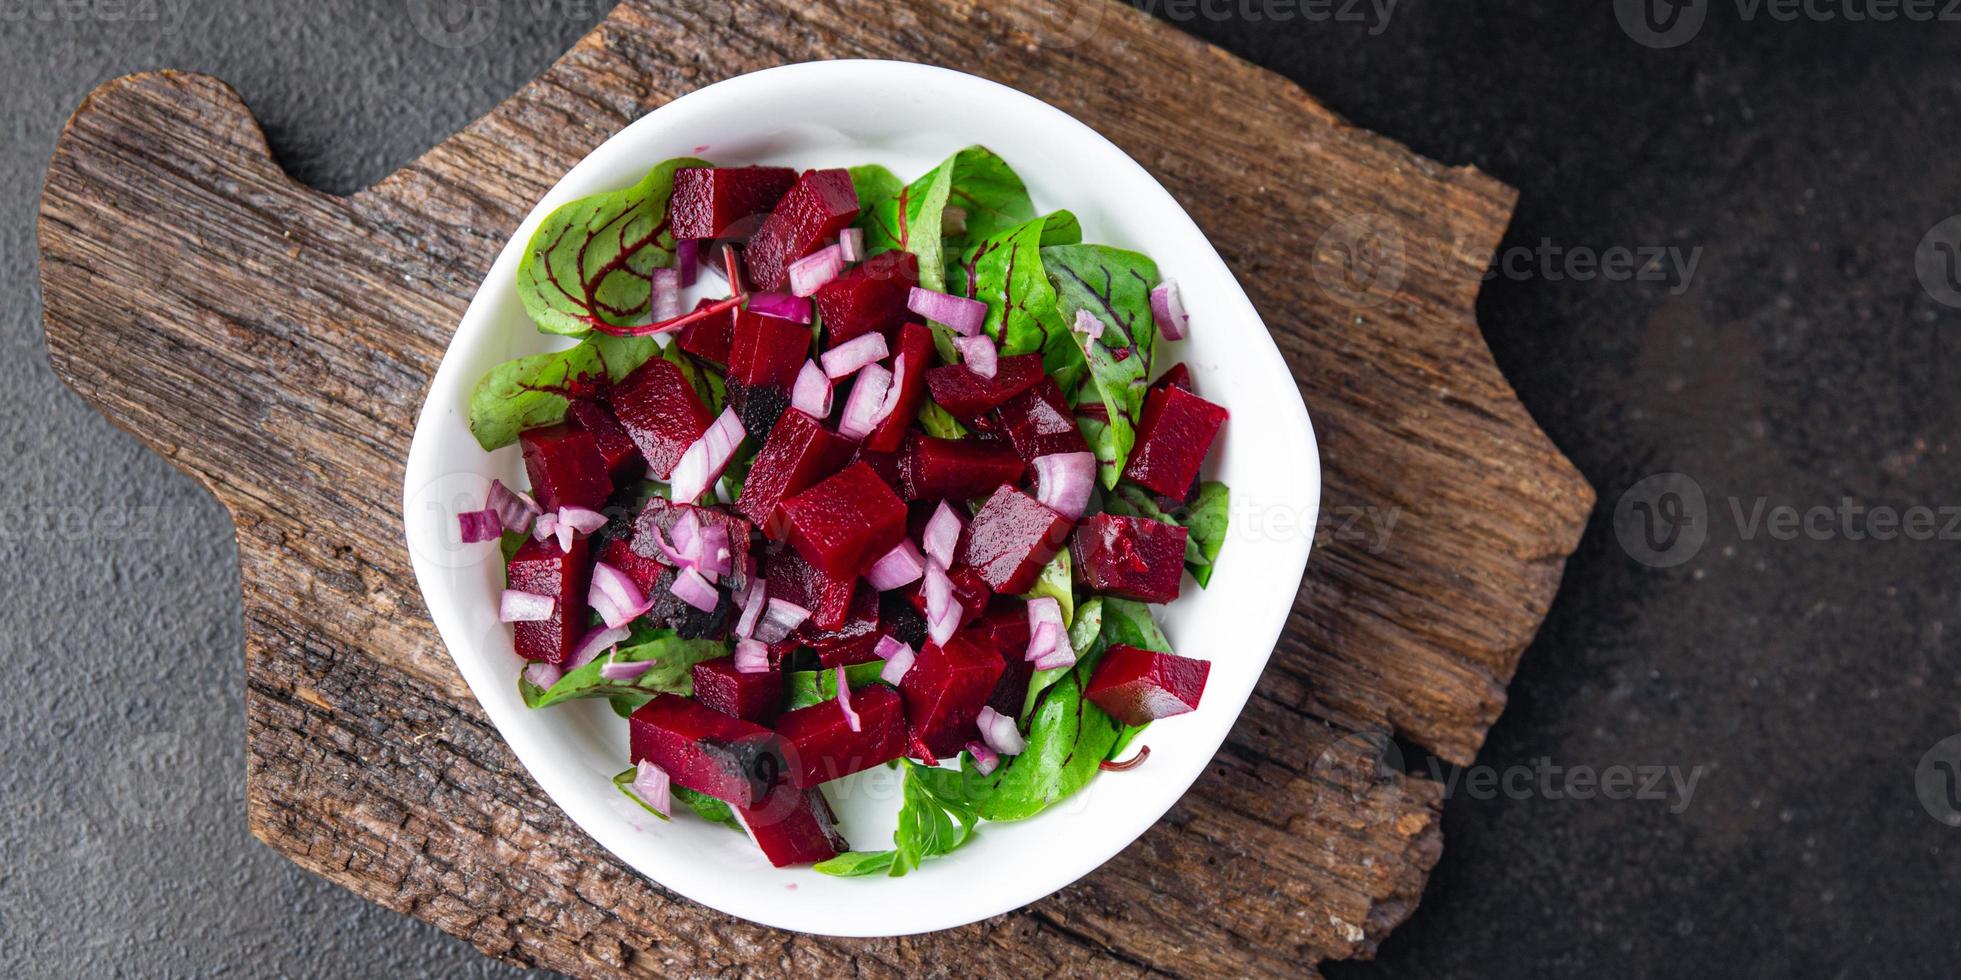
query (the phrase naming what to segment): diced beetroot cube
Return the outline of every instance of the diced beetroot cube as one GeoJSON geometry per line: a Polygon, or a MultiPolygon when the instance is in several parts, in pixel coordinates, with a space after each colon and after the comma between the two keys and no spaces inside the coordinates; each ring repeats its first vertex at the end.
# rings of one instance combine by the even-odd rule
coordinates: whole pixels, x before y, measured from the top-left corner
{"type": "Polygon", "coordinates": [[[623,538],[611,538],[601,547],[598,560],[621,570],[644,592],[651,594],[658,584],[662,574],[670,569],[660,561],[641,556],[634,552],[628,540],[623,538]]]}
{"type": "Polygon", "coordinates": [[[811,335],[810,327],[782,318],[739,310],[735,312],[729,361],[729,380],[750,386],[791,387],[809,354],[811,335]]]}
{"type": "Polygon", "coordinates": [[[932,363],[934,348],[930,330],[921,323],[908,323],[900,326],[895,351],[895,376],[900,388],[899,397],[893,412],[877,425],[864,441],[864,447],[875,452],[889,452],[897,449],[917,415],[926,397],[927,373],[932,363]]]}
{"type": "Polygon", "coordinates": [[[1002,486],[990,497],[963,532],[957,554],[957,564],[974,567],[995,593],[1020,594],[1032,587],[1042,568],[1067,542],[1072,523],[1033,498],[1012,487],[1002,486]]]}
{"type": "Polygon", "coordinates": [[[752,838],[776,868],[828,860],[849,849],[849,842],[836,830],[836,819],[821,791],[815,788],[800,790],[786,783],[780,783],[770,791],[761,807],[737,808],[735,813],[752,838]]]}
{"type": "Polygon", "coordinates": [[[971,632],[986,634],[1003,658],[1006,668],[986,702],[998,712],[1009,717],[1017,717],[1022,708],[1034,667],[1026,658],[1030,635],[1026,602],[1016,597],[997,596],[971,632]]]}
{"type": "Polygon", "coordinates": [[[676,239],[745,238],[759,226],[762,218],[771,212],[796,180],[796,171],[790,168],[752,166],[736,168],[680,168],[674,172],[674,188],[670,205],[671,225],[676,239]]]}
{"type": "Polygon", "coordinates": [[[881,632],[891,636],[917,650],[927,640],[927,624],[924,615],[911,604],[902,589],[880,594],[881,632]]]}
{"type": "Polygon", "coordinates": [[[612,493],[613,485],[605,458],[592,435],[567,424],[523,431],[519,440],[533,496],[544,510],[552,512],[565,505],[598,510],[612,493]]]}
{"type": "Polygon", "coordinates": [[[1072,572],[1076,580],[1096,592],[1106,593],[1147,603],[1168,603],[1179,597],[1188,532],[1182,527],[1148,518],[1100,514],[1084,519],[1071,539],[1072,572]]]}
{"type": "Polygon", "coordinates": [[[879,597],[868,585],[860,584],[853,590],[846,622],[832,629],[821,628],[808,620],[797,630],[797,637],[815,652],[824,668],[868,662],[877,659],[874,651],[881,636],[879,597]]]}
{"type": "Polygon", "coordinates": [[[994,378],[982,378],[963,365],[949,365],[931,369],[926,376],[933,400],[949,413],[962,421],[974,420],[1032,388],[1045,378],[1040,354],[1031,353],[1000,358],[994,378]]]}
{"type": "Polygon", "coordinates": [[[672,783],[744,808],[759,803],[784,771],[784,747],[781,739],[766,727],[716,711],[698,701],[663,692],[630,715],[630,744],[632,762],[650,761],[667,772],[672,783]]]}
{"type": "Polygon", "coordinates": [[[1008,443],[971,438],[961,439],[943,439],[914,433],[907,438],[900,455],[901,488],[907,500],[936,501],[944,499],[965,500],[989,495],[999,487],[1018,483],[1025,469],[1024,461],[1008,443]]]}
{"type": "Polygon", "coordinates": [[[687,602],[674,593],[672,587],[679,573],[673,569],[664,569],[654,588],[647,593],[654,605],[645,615],[646,620],[658,628],[674,630],[681,638],[725,640],[739,612],[735,605],[735,598],[727,588],[717,586],[715,609],[704,611],[687,602]]]}
{"type": "Polygon", "coordinates": [[[609,395],[609,401],[616,416],[646,461],[649,473],[656,479],[666,480],[687,448],[699,438],[714,420],[693,387],[675,364],[657,356],[649,360],[626,377],[609,395]]]}
{"type": "Polygon", "coordinates": [[[789,411],[770,432],[745,480],[735,507],[773,538],[782,539],[786,530],[781,521],[771,524],[771,515],[782,500],[799,493],[841,469],[847,464],[856,448],[855,443],[830,431],[802,411],[789,411]]]}
{"type": "Polygon", "coordinates": [[[1036,386],[1003,404],[996,414],[1001,433],[1023,460],[1032,463],[1036,458],[1050,454],[1086,452],[1089,448],[1060,388],[1053,379],[1044,378],[1036,386]]]}
{"type": "Polygon", "coordinates": [[[654,532],[655,528],[672,546],[674,526],[688,513],[693,513],[703,528],[717,527],[726,532],[730,544],[732,573],[720,583],[735,591],[746,589],[747,579],[745,569],[749,563],[753,526],[747,521],[720,508],[675,503],[662,497],[649,497],[635,521],[632,545],[633,552],[641,557],[665,562],[654,532]]]}
{"type": "Polygon", "coordinates": [[[896,492],[901,491],[904,485],[900,455],[895,452],[878,452],[866,450],[861,442],[851,462],[863,462],[872,468],[877,476],[896,492]]]}
{"type": "Polygon", "coordinates": [[[956,755],[965,743],[978,737],[975,720],[1005,670],[1005,662],[986,634],[970,630],[955,634],[944,647],[928,642],[900,682],[907,719],[913,731],[936,756],[956,755]]]}
{"type": "Polygon", "coordinates": [[[1124,470],[1125,477],[1160,494],[1180,500],[1186,498],[1199,474],[1199,470],[1219,430],[1228,418],[1228,411],[1181,388],[1169,386],[1152,390],[1147,398],[1135,445],[1124,470]]]}
{"type": "Polygon", "coordinates": [[[1198,707],[1209,672],[1209,662],[1123,645],[1114,645],[1105,652],[1084,692],[1086,698],[1125,725],[1141,726],[1153,720],[1189,712],[1198,707]]]}
{"type": "Polygon", "coordinates": [[[567,422],[575,428],[591,434],[607,466],[610,477],[615,485],[624,485],[640,478],[645,471],[645,462],[638,448],[607,406],[593,399],[575,399],[568,405],[567,422]]]}
{"type": "Polygon", "coordinates": [[[789,539],[805,560],[832,579],[851,580],[905,538],[906,508],[900,499],[866,464],[858,463],[781,502],[779,512],[787,523],[789,539]]]}
{"type": "MultiPolygon", "coordinates": [[[[962,628],[980,618],[985,612],[993,593],[978,570],[965,566],[954,569],[949,575],[954,599],[961,606],[961,615],[958,628],[962,628]]],[[[923,582],[909,587],[911,605],[923,614],[927,611],[923,582]]]]}
{"type": "Polygon", "coordinates": [[[769,583],[768,597],[781,599],[812,611],[808,623],[817,629],[836,629],[847,623],[855,586],[855,577],[834,579],[825,575],[807,562],[792,549],[784,548],[773,553],[766,563],[766,576],[769,583]]]}
{"type": "Polygon", "coordinates": [[[507,568],[507,582],[510,589],[557,599],[551,616],[544,620],[513,623],[516,653],[527,660],[563,665],[583,636],[587,620],[590,557],[588,539],[576,537],[570,552],[562,551],[555,539],[527,541],[517,550],[507,568]]]}
{"type": "Polygon", "coordinates": [[[1165,370],[1152,385],[1153,388],[1175,387],[1195,394],[1196,390],[1189,369],[1186,364],[1180,362],[1165,370]]]}
{"type": "Polygon", "coordinates": [[[806,171],[784,196],[747,245],[744,254],[754,289],[767,292],[784,290],[788,281],[787,266],[832,240],[859,215],[859,204],[848,170],[839,169],[806,171]]]}
{"type": "Polygon", "coordinates": [[[834,699],[786,713],[777,720],[776,730],[783,740],[788,782],[800,788],[808,788],[889,762],[903,755],[906,747],[906,723],[899,695],[888,687],[876,684],[851,691],[852,705],[860,720],[860,731],[852,731],[839,703],[834,699]]]}
{"type": "MultiPolygon", "coordinates": [[[[732,349],[736,310],[725,310],[683,327],[676,341],[684,352],[720,368],[726,369],[732,349]]],[[[717,300],[705,298],[697,302],[696,310],[713,305],[717,300]]]]}
{"type": "Polygon", "coordinates": [[[707,707],[742,720],[766,726],[772,724],[784,707],[785,690],[782,672],[776,669],[752,673],[737,671],[732,657],[696,663],[692,669],[694,698],[707,707]]]}
{"type": "Polygon", "coordinates": [[[820,287],[813,296],[824,330],[827,349],[871,332],[881,332],[890,341],[894,339],[894,331],[911,316],[908,306],[911,289],[918,285],[918,258],[909,251],[895,250],[882,253],[869,259],[820,287]]]}

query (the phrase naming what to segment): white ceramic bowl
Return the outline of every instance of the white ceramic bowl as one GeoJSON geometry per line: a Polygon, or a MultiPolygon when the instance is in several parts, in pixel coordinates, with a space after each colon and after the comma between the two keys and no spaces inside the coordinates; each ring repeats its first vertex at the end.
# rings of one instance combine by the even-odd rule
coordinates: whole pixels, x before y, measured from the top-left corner
{"type": "MultiPolygon", "coordinates": [[[[1321,485],[1315,438],[1295,384],[1252,304],[1193,221],[1142,167],[1096,132],[1052,106],[987,80],[943,69],[896,62],[834,61],[786,66],[724,81],[675,100],[625,128],[573,168],[533,210],[498,257],[455,334],[420,415],[406,470],[404,523],[416,575],[431,616],[476,698],[538,783],[593,838],[649,879],[708,906],[772,927],[841,936],[902,935],[958,926],[1033,903],[1098,867],[1152,825],[1195,780],[1227,734],[1253,688],[1286,622],[1309,552],[1321,485]],[[495,611],[502,578],[495,543],[461,545],[454,514],[481,506],[491,477],[522,486],[522,463],[514,447],[486,455],[466,430],[467,398],[474,383],[497,362],[567,344],[532,329],[514,288],[523,245],[547,213],[573,198],[630,185],[663,158],[696,154],[729,165],[760,163],[809,168],[880,162],[908,180],[970,143],[1000,152],[1026,181],[1039,210],[1067,207],[1081,218],[1086,239],[1147,252],[1180,285],[1192,318],[1191,340],[1167,345],[1159,363],[1188,362],[1201,392],[1233,413],[1208,470],[1233,488],[1233,526],[1208,591],[1187,580],[1183,599],[1162,609],[1164,627],[1179,653],[1213,662],[1200,709],[1153,725],[1141,740],[1153,750],[1147,765],[1126,774],[1103,774],[1075,797],[1030,821],[984,825],[974,842],[902,878],[837,879],[804,868],[774,869],[744,836],[683,814],[669,824],[652,818],[616,790],[610,778],[628,765],[627,727],[603,702],[578,702],[543,710],[527,710],[515,688],[521,663],[495,611]]],[[[898,774],[882,767],[826,787],[856,849],[887,849],[897,810],[898,774]]]]}

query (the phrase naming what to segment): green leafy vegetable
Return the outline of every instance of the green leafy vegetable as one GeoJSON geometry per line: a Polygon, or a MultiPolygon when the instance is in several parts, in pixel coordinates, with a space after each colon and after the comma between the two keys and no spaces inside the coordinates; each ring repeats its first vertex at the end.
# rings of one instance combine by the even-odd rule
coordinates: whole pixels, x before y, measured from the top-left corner
{"type": "Polygon", "coordinates": [[[899,194],[905,187],[905,183],[886,167],[878,164],[869,164],[849,168],[849,172],[860,206],[861,214],[869,212],[876,204],[899,194]]]}
{"type": "Polygon", "coordinates": [[[648,698],[657,693],[692,694],[692,668],[694,664],[728,655],[731,649],[727,641],[681,638],[672,630],[658,629],[636,624],[631,637],[611,656],[601,655],[585,665],[567,673],[548,689],[542,689],[520,677],[520,691],[529,707],[540,708],[576,699],[598,697],[633,697],[648,698]],[[635,663],[652,660],[657,664],[633,680],[609,680],[600,676],[600,669],[606,662],[635,663]]]}
{"type": "Polygon", "coordinates": [[[951,852],[973,838],[991,789],[991,779],[973,772],[971,758],[963,758],[962,770],[929,767],[905,760],[901,807],[892,850],[873,852],[848,852],[814,866],[817,871],[838,876],[851,877],[882,873],[898,878],[916,868],[926,859],[951,852]]]}
{"type": "Polygon", "coordinates": [[[1040,264],[1052,281],[1060,323],[1073,324],[1080,311],[1087,311],[1104,324],[1101,339],[1091,340],[1085,333],[1069,330],[1069,336],[1077,343],[1110,419],[1106,433],[1092,446],[1098,457],[1101,480],[1106,489],[1114,487],[1135,441],[1135,432],[1147,393],[1157,333],[1148,295],[1160,280],[1154,261],[1141,254],[1102,245],[1066,244],[1041,248],[1040,264]]]}
{"type": "Polygon", "coordinates": [[[969,295],[989,305],[984,329],[999,342],[1002,357],[1041,352],[1046,370],[1066,392],[1076,389],[1085,369],[1082,354],[1058,308],[1056,291],[1042,265],[1043,248],[1080,242],[1081,228],[1073,213],[1057,211],[975,240],[960,259],[969,295]]]}
{"type": "Polygon", "coordinates": [[[726,826],[739,832],[744,832],[734,816],[730,805],[725,802],[681,786],[671,786],[670,791],[674,798],[687,806],[704,820],[726,826]]]}
{"type": "Polygon", "coordinates": [[[489,371],[473,388],[469,408],[469,427],[481,446],[487,451],[513,444],[524,429],[562,423],[571,398],[594,394],[601,380],[618,381],[660,351],[653,338],[618,338],[605,335],[595,335],[568,349],[506,361],[489,371]]]}
{"type": "Polygon", "coordinates": [[[581,336],[599,324],[632,325],[648,314],[651,270],[672,264],[675,242],[667,218],[677,168],[710,165],[705,161],[680,157],[658,164],[640,182],[626,189],[584,197],[561,206],[545,219],[530,239],[518,273],[518,296],[541,332],[581,336]]]}
{"type": "MultiPolygon", "coordinates": [[[[1105,596],[1103,604],[1103,617],[1099,635],[1101,643],[1095,654],[1099,655],[1103,649],[1113,645],[1126,645],[1157,652],[1171,652],[1171,645],[1152,616],[1148,605],[1131,600],[1105,596]]],[[[1087,662],[1094,658],[1082,658],[1087,662]]]]}
{"type": "Polygon", "coordinates": [[[922,401],[918,420],[927,434],[936,438],[953,439],[965,438],[969,433],[966,427],[935,402],[929,398],[922,401]]]}
{"type": "Polygon", "coordinates": [[[1119,736],[1122,726],[1081,694],[1089,672],[1087,663],[1064,672],[1043,699],[1028,722],[1027,749],[996,770],[993,791],[982,806],[981,815],[990,820],[1017,820],[1029,818],[1072,794],[1093,778],[1119,736]]]}
{"type": "MultiPolygon", "coordinates": [[[[836,698],[836,678],[834,669],[827,668],[819,671],[794,671],[787,674],[788,698],[785,710],[795,710],[836,698]]],[[[853,690],[879,682],[884,663],[882,659],[845,667],[846,680],[853,690]]]]}
{"type": "Polygon", "coordinates": [[[726,384],[722,374],[701,364],[685,354],[677,343],[670,343],[661,350],[661,356],[677,367],[707,408],[711,416],[720,415],[726,403],[726,384]]]}
{"type": "Polygon", "coordinates": [[[638,794],[632,785],[637,775],[637,767],[624,770],[611,779],[617,789],[647,812],[663,820],[670,820],[668,816],[659,812],[638,794]]]}
{"type": "Polygon", "coordinates": [[[1060,606],[1065,629],[1072,623],[1074,615],[1074,600],[1070,552],[1065,549],[1057,552],[1056,556],[1042,569],[1034,586],[1023,598],[1035,598],[1047,596],[1056,598],[1060,606]]]}
{"type": "Polygon", "coordinates": [[[1126,482],[1120,484],[1105,499],[1105,510],[1119,515],[1144,517],[1184,527],[1188,530],[1185,564],[1202,588],[1209,584],[1213,566],[1224,542],[1230,517],[1230,492],[1225,484],[1213,481],[1201,484],[1191,503],[1169,512],[1162,509],[1148,491],[1126,482]]]}
{"type": "Polygon", "coordinates": [[[888,873],[892,866],[896,853],[893,849],[873,852],[848,851],[813,865],[815,871],[839,877],[861,877],[888,873]]]}
{"type": "MultiPolygon", "coordinates": [[[[919,258],[921,286],[945,292],[947,255],[959,256],[966,242],[985,237],[1028,220],[1035,215],[1025,185],[1004,160],[985,147],[973,146],[957,152],[926,174],[868,206],[862,219],[868,255],[894,249],[910,250],[919,258]],[[966,212],[964,231],[952,237],[944,234],[945,210],[951,204],[966,212]],[[953,246],[949,251],[944,240],[951,237],[953,246]]],[[[869,177],[866,183],[876,183],[876,177],[869,177]]],[[[858,184],[862,196],[865,184],[858,184]]]]}

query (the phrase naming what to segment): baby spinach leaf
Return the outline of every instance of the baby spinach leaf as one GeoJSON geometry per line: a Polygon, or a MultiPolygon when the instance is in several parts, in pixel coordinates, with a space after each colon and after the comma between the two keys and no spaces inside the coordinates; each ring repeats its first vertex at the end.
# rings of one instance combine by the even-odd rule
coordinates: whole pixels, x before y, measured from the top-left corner
{"type": "MultiPolygon", "coordinates": [[[[834,669],[827,668],[819,671],[794,671],[787,674],[788,694],[786,710],[795,710],[836,698],[836,678],[834,669]]],[[[882,659],[845,667],[846,680],[853,690],[879,682],[884,663],[882,659]]]]}
{"type": "Polygon", "coordinates": [[[687,806],[703,819],[709,822],[723,825],[739,832],[744,832],[740,824],[734,817],[730,805],[725,802],[681,786],[671,786],[670,791],[674,798],[687,806]]]}
{"type": "Polygon", "coordinates": [[[860,206],[861,214],[868,214],[875,205],[898,194],[905,186],[904,182],[883,165],[869,164],[848,168],[860,206]]]}
{"type": "MultiPolygon", "coordinates": [[[[974,146],[956,152],[928,173],[867,207],[861,222],[866,232],[867,255],[894,249],[910,250],[919,258],[921,286],[945,292],[947,256],[959,256],[967,243],[1028,220],[1035,213],[1024,184],[1003,159],[984,147],[974,146]],[[965,230],[954,237],[949,249],[944,232],[945,210],[950,204],[966,211],[965,230]]],[[[866,184],[858,184],[862,198],[866,184]]]]}
{"type": "Polygon", "coordinates": [[[542,332],[582,336],[598,324],[631,325],[648,314],[651,270],[672,264],[675,242],[669,227],[668,210],[677,168],[711,165],[698,159],[678,158],[660,163],[632,187],[582,198],[563,205],[546,218],[530,239],[518,272],[519,295],[525,309],[542,332]]]}
{"type": "Polygon", "coordinates": [[[692,666],[696,663],[728,655],[731,649],[727,641],[681,638],[672,630],[658,629],[636,624],[630,637],[611,655],[602,654],[583,666],[567,673],[548,689],[542,689],[520,677],[520,691],[529,707],[539,708],[580,698],[628,696],[650,696],[656,693],[692,694],[692,666]],[[599,674],[606,663],[636,663],[653,660],[656,665],[633,680],[608,680],[599,674]]]}
{"type": "Polygon", "coordinates": [[[1079,312],[1087,311],[1104,324],[1098,341],[1072,329],[1068,334],[1077,344],[1111,420],[1096,450],[1104,488],[1114,487],[1132,448],[1148,385],[1157,332],[1148,295],[1160,280],[1154,261],[1141,254],[1102,245],[1064,244],[1041,248],[1040,264],[1052,281],[1060,323],[1073,324],[1079,312]]]}
{"type": "Polygon", "coordinates": [[[562,423],[571,398],[595,395],[603,381],[618,381],[660,351],[653,338],[619,338],[595,334],[570,349],[510,360],[490,370],[473,389],[469,405],[469,427],[483,449],[492,450],[514,443],[524,429],[562,423]]]}
{"type": "Polygon", "coordinates": [[[1080,376],[1081,353],[1075,342],[1067,337],[1068,329],[1057,308],[1057,293],[1042,265],[1042,249],[1080,241],[1081,227],[1072,212],[1057,211],[976,239],[960,259],[969,296],[987,303],[989,310],[983,328],[999,342],[1002,357],[1041,351],[1047,371],[1062,385],[1069,370],[1080,376]]]}
{"type": "Polygon", "coordinates": [[[621,792],[647,812],[665,821],[671,819],[666,815],[661,813],[652,806],[637,793],[632,785],[637,776],[638,768],[634,767],[625,770],[615,775],[612,779],[613,784],[621,792]]]}
{"type": "Polygon", "coordinates": [[[1017,820],[1029,818],[1077,791],[1096,775],[1118,737],[1122,726],[1081,694],[1088,673],[1087,664],[1067,671],[1050,689],[1030,719],[1026,751],[1001,765],[992,792],[982,806],[981,815],[990,820],[1017,820]]]}
{"type": "Polygon", "coordinates": [[[813,865],[813,869],[821,873],[839,877],[860,877],[885,874],[892,868],[896,850],[875,851],[877,852],[849,851],[813,865]]]}
{"type": "Polygon", "coordinates": [[[922,402],[918,420],[927,434],[936,438],[953,439],[965,438],[969,433],[966,427],[935,402],[928,398],[922,402]]]}
{"type": "MultiPolygon", "coordinates": [[[[1152,616],[1149,605],[1131,600],[1105,596],[1100,636],[1102,649],[1114,645],[1126,645],[1157,652],[1172,652],[1170,643],[1152,616]]],[[[1085,657],[1082,662],[1093,668],[1093,659],[1085,657]]]]}

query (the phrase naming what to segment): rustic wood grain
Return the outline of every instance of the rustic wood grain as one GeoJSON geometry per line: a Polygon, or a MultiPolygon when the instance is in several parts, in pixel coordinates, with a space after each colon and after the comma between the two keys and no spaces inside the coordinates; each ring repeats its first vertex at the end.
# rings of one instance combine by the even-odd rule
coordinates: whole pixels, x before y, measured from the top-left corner
{"type": "Polygon", "coordinates": [[[47,346],[58,374],[117,424],[203,482],[236,518],[244,585],[250,817],[254,833],[305,867],[510,960],[583,975],[849,971],[875,975],[1298,974],[1329,958],[1364,957],[1414,908],[1441,847],[1437,786],[1378,766],[1368,733],[1392,732],[1455,762],[1470,762],[1499,710],[1519,655],[1541,621],[1594,497],[1529,418],[1493,365],[1471,315],[1482,264],[1508,219],[1513,193],[1474,170],[1445,168],[1344,123],[1292,85],[1114,3],[717,0],[622,5],[546,74],[489,115],[370,190],[342,199],[296,185],[273,163],[258,126],[231,89],[208,77],[166,72],[119,78],[89,95],[63,135],[49,171],[40,219],[47,346]],[[478,710],[438,642],[412,584],[397,514],[403,462],[416,409],[468,296],[524,211],[580,156],[636,116],[712,80],[785,62],[837,57],[898,57],[959,67],[1033,92],[1096,126],[1158,175],[1209,233],[1261,309],[1299,381],[1321,437],[1330,533],[1357,513],[1395,521],[1391,535],[1323,533],[1282,646],[1231,738],[1184,802],[1101,871],[1033,907],[943,934],[894,940],[837,940],[772,932],[693,905],[640,878],[589,841],[537,790],[478,710]]]}

